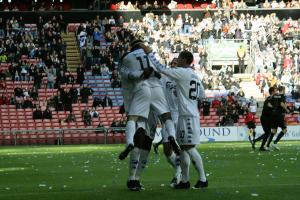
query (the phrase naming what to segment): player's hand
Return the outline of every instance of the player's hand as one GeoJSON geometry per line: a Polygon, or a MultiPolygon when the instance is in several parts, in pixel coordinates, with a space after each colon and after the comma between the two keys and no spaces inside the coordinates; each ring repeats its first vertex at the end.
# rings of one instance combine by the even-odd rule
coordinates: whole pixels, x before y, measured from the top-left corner
{"type": "Polygon", "coordinates": [[[144,45],[146,44],[140,43],[142,44],[139,44],[141,48],[145,51],[146,54],[148,54],[152,52],[152,49],[148,46],[144,45]]]}
{"type": "Polygon", "coordinates": [[[155,71],[154,72],[154,76],[159,79],[161,79],[161,74],[155,71]]]}
{"type": "Polygon", "coordinates": [[[142,76],[143,79],[148,79],[154,70],[152,67],[148,67],[150,68],[145,68],[143,73],[142,76]]]}
{"type": "Polygon", "coordinates": [[[173,90],[173,94],[176,98],[177,96],[177,91],[175,90],[173,90]]]}

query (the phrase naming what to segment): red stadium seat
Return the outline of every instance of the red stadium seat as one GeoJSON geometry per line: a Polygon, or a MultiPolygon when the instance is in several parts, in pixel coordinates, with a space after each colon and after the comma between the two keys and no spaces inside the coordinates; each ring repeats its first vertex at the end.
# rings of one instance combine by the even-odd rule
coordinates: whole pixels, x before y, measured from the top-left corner
{"type": "Polygon", "coordinates": [[[182,4],[177,4],[177,9],[185,9],[184,5],[182,4]]]}
{"type": "Polygon", "coordinates": [[[192,4],[185,4],[185,8],[188,9],[194,9],[192,4]]]}
{"type": "Polygon", "coordinates": [[[205,9],[209,6],[208,5],[207,3],[203,3],[205,4],[201,4],[201,8],[204,9],[205,9]]]}

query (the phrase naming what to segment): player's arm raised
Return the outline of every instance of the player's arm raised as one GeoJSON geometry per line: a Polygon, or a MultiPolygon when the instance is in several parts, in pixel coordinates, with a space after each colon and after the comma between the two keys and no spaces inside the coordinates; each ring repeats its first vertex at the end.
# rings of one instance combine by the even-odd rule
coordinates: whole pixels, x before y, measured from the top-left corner
{"type": "Polygon", "coordinates": [[[167,68],[165,65],[161,64],[152,52],[148,54],[148,57],[150,61],[151,61],[155,68],[157,72],[164,74],[167,76],[171,77],[172,79],[177,80],[181,79],[183,75],[182,72],[182,70],[178,68],[167,68]]]}
{"type": "Polygon", "coordinates": [[[133,71],[129,70],[126,66],[122,65],[121,64],[120,71],[119,69],[120,74],[122,77],[126,77],[129,80],[136,80],[141,79],[142,75],[143,75],[143,71],[139,70],[140,71],[133,71]]]}

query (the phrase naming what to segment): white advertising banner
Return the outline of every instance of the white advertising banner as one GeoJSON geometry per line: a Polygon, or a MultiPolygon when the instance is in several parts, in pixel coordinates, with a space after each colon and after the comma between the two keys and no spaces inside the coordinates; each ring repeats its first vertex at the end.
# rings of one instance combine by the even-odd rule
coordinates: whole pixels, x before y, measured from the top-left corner
{"type": "MultiPolygon", "coordinates": [[[[287,131],[287,132],[282,139],[283,140],[300,140],[300,126],[288,126],[287,131]]],[[[239,139],[239,141],[243,141],[248,140],[248,129],[244,127],[238,127],[239,139]]],[[[257,136],[255,137],[259,136],[264,133],[262,126],[257,126],[256,129],[257,136]]],[[[281,130],[279,127],[278,134],[281,130]]],[[[275,135],[274,140],[276,137],[275,135]]]]}
{"type": "MultiPolygon", "coordinates": [[[[244,126],[234,126],[230,127],[202,127],[200,130],[200,141],[203,142],[212,142],[233,141],[248,141],[248,129],[244,126]]],[[[282,139],[283,140],[300,140],[300,126],[288,126],[288,131],[282,139]]],[[[153,142],[153,143],[157,143],[158,142],[162,139],[161,132],[161,127],[156,130],[155,138],[153,142]]],[[[257,137],[264,133],[262,126],[257,126],[256,129],[257,137]]],[[[280,130],[279,128],[278,132],[279,134],[280,130]]]]}
{"type": "Polygon", "coordinates": [[[235,126],[231,127],[202,127],[200,130],[200,141],[203,142],[207,142],[224,141],[238,141],[237,131],[237,127],[233,127],[235,126]]]}

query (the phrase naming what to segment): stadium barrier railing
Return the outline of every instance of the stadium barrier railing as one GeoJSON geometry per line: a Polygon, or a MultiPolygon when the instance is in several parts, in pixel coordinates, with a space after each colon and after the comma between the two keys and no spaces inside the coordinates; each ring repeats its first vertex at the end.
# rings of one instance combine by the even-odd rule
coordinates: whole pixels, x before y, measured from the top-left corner
{"type": "Polygon", "coordinates": [[[109,128],[102,127],[98,128],[78,128],[56,129],[49,129],[17,130],[0,130],[0,145],[17,145],[21,144],[30,145],[54,144],[58,145],[71,144],[101,144],[124,143],[124,138],[125,128],[121,127],[109,128]]]}

